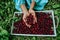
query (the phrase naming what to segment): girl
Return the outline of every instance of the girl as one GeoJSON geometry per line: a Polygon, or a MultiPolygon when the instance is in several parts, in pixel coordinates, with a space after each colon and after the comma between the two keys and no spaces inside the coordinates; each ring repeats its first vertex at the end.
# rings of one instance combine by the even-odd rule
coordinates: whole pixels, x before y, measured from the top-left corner
{"type": "Polygon", "coordinates": [[[34,25],[37,21],[37,19],[35,15],[35,11],[39,11],[42,10],[48,1],[49,0],[14,0],[15,4],[15,8],[21,12],[25,13],[24,14],[23,16],[23,20],[28,27],[30,27],[32,26],[28,24],[27,25],[26,20],[27,22],[26,17],[29,16],[29,14],[32,14],[34,18],[34,23],[33,21],[34,25]]]}

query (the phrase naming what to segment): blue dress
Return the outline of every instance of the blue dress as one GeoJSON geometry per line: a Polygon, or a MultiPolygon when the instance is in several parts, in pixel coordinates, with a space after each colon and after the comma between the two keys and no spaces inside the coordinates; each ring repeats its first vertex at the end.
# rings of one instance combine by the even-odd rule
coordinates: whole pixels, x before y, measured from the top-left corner
{"type": "MultiPolygon", "coordinates": [[[[30,8],[30,4],[32,3],[32,0],[13,0],[15,4],[15,8],[20,11],[22,11],[22,8],[21,10],[20,5],[25,4],[28,9],[30,8]]],[[[42,10],[44,7],[48,2],[48,0],[34,0],[36,4],[35,3],[34,9],[38,11],[42,10]]]]}

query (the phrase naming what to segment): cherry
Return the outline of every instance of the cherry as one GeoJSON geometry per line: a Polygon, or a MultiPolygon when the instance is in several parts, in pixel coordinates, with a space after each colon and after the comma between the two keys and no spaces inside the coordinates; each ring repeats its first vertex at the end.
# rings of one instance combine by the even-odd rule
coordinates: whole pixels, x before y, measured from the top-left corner
{"type": "MultiPolygon", "coordinates": [[[[24,34],[38,34],[49,35],[53,35],[54,33],[53,28],[52,30],[53,22],[53,21],[51,17],[50,18],[51,14],[50,13],[38,12],[36,12],[37,22],[38,23],[33,24],[33,19],[34,21],[33,15],[30,14],[27,18],[27,21],[26,22],[31,25],[33,25],[29,28],[27,27],[23,20],[20,20],[16,22],[14,22],[14,25],[15,29],[13,29],[13,33],[24,34]]],[[[23,13],[22,16],[23,18],[23,13]]]]}
{"type": "Polygon", "coordinates": [[[27,23],[31,25],[33,24],[33,19],[34,21],[33,15],[30,14],[27,18],[27,23]]]}

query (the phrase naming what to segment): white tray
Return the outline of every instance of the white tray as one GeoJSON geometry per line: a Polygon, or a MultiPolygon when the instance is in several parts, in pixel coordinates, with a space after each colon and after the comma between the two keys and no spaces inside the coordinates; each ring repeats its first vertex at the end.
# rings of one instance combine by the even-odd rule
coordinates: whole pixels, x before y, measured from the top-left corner
{"type": "MultiPolygon", "coordinates": [[[[53,37],[51,36],[55,37],[57,35],[56,32],[55,22],[54,18],[54,14],[53,10],[47,10],[43,11],[35,11],[38,12],[48,12],[52,13],[52,15],[53,25],[54,35],[45,35],[33,34],[16,34],[12,32],[13,30],[13,26],[14,20],[12,23],[11,31],[11,35],[15,35],[26,36],[49,36],[53,37]]],[[[15,15],[17,13],[18,13],[18,15],[22,13],[22,12],[14,12],[14,14],[13,19],[15,15]]]]}

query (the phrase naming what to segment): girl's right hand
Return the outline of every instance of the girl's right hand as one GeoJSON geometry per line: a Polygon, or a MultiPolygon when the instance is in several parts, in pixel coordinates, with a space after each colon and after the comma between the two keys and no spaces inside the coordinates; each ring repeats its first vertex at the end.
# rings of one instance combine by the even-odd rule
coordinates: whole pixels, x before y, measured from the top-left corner
{"type": "Polygon", "coordinates": [[[31,13],[24,13],[23,16],[23,21],[25,22],[26,26],[30,28],[32,26],[28,24],[27,24],[26,20],[27,22],[27,16],[31,15],[29,14],[31,13]]]}

